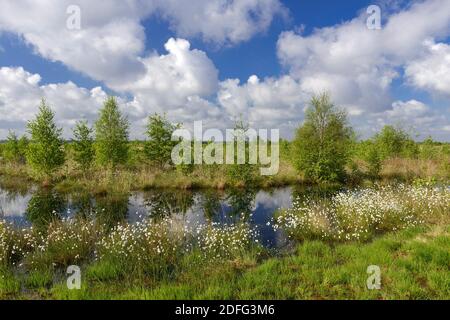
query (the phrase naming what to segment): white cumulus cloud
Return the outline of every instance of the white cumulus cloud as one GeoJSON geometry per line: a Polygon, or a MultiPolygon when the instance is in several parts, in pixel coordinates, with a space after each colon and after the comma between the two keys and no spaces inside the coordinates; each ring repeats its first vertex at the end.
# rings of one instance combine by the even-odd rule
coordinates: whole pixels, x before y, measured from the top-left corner
{"type": "Polygon", "coordinates": [[[450,95],[450,46],[446,44],[442,43],[435,44],[434,42],[427,42],[425,52],[423,56],[407,64],[405,72],[409,82],[414,86],[437,94],[450,95]]]}
{"type": "Polygon", "coordinates": [[[287,17],[288,13],[287,9],[283,6],[279,0],[219,0],[215,1],[207,0],[200,0],[181,2],[178,0],[164,0],[160,2],[159,7],[165,17],[170,21],[172,28],[176,31],[179,36],[186,37],[199,36],[209,42],[213,42],[219,44],[233,44],[247,40],[256,34],[267,30],[276,15],[287,17]]]}
{"type": "Polygon", "coordinates": [[[159,15],[169,20],[177,34],[185,37],[200,36],[208,41],[220,44],[228,43],[233,44],[250,39],[254,35],[267,29],[276,14],[287,12],[278,0],[198,0],[184,1],[156,0],[152,1],[136,0],[123,1],[119,0],[98,1],[84,0],[42,0],[38,1],[22,0],[0,0],[0,30],[17,34],[34,49],[36,53],[49,60],[61,62],[72,69],[83,73],[96,80],[101,81],[108,85],[114,86],[134,81],[145,74],[145,66],[140,58],[144,53],[146,36],[142,21],[153,15],[159,15]],[[67,22],[71,15],[66,12],[70,5],[80,7],[81,28],[73,30],[67,27],[67,22]]]}
{"type": "Polygon", "coordinates": [[[72,82],[44,85],[40,85],[41,77],[37,74],[31,74],[20,67],[16,68],[2,67],[0,70],[0,124],[1,131],[0,136],[6,136],[8,130],[14,130],[21,134],[25,133],[26,123],[30,120],[34,118],[37,112],[41,99],[45,98],[55,112],[56,120],[59,126],[64,127],[64,134],[67,138],[71,136],[71,129],[77,120],[84,119],[92,121],[96,116],[107,94],[101,88],[97,87],[90,90],[79,87],[72,82]]]}

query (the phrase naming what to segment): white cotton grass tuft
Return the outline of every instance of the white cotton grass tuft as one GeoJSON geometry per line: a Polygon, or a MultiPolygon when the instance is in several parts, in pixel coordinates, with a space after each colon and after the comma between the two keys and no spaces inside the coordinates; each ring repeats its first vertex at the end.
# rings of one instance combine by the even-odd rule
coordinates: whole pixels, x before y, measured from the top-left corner
{"type": "Polygon", "coordinates": [[[213,223],[201,224],[190,226],[176,218],[167,218],[157,221],[146,219],[133,224],[125,223],[119,224],[110,230],[95,220],[78,219],[73,217],[52,222],[44,232],[31,229],[17,229],[5,221],[0,221],[0,266],[17,265],[25,261],[26,266],[35,269],[42,266],[64,266],[90,260],[110,259],[138,266],[161,265],[174,264],[181,256],[195,252],[208,259],[232,259],[243,253],[252,246],[259,246],[257,241],[258,234],[254,228],[246,223],[227,225],[213,223]]]}
{"type": "Polygon", "coordinates": [[[366,240],[378,233],[400,230],[409,227],[420,225],[440,215],[450,215],[450,189],[441,187],[421,187],[402,185],[362,189],[340,192],[328,200],[304,199],[295,199],[291,209],[281,211],[275,219],[273,226],[276,230],[281,229],[285,231],[290,238],[301,240],[311,238],[340,241],[355,240],[366,240]]]}

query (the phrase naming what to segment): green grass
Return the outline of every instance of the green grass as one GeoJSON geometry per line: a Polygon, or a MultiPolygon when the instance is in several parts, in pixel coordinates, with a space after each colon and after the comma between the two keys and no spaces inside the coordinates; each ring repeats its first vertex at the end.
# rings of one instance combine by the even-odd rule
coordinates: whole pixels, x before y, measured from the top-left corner
{"type": "Polygon", "coordinates": [[[149,295],[154,298],[161,297],[187,299],[220,299],[224,298],[237,299],[448,299],[450,295],[449,281],[448,277],[450,262],[450,238],[448,232],[436,237],[430,236],[420,228],[380,238],[369,244],[342,244],[335,246],[318,241],[308,241],[298,246],[295,254],[282,258],[272,258],[255,267],[250,267],[246,270],[234,270],[228,267],[207,279],[190,278],[185,282],[161,286],[154,290],[144,291],[142,297],[149,295]],[[367,269],[368,265],[379,265],[382,272],[382,289],[373,291],[366,289],[367,269]],[[420,239],[420,234],[426,241],[420,239]]]}
{"type": "Polygon", "coordinates": [[[32,271],[25,277],[25,286],[26,288],[35,289],[45,289],[49,288],[53,284],[53,280],[54,276],[52,270],[48,268],[49,269],[44,269],[32,271]]]}
{"type": "MultiPolygon", "coordinates": [[[[194,165],[191,172],[184,172],[173,168],[164,170],[158,169],[147,160],[143,152],[143,146],[141,142],[132,142],[131,146],[130,157],[128,164],[118,167],[114,175],[104,168],[96,165],[87,173],[81,173],[74,161],[71,147],[66,146],[66,163],[54,175],[52,184],[61,192],[74,192],[83,190],[93,194],[99,194],[158,188],[193,189],[223,189],[231,187],[244,187],[250,184],[255,188],[262,188],[277,187],[307,183],[302,175],[293,168],[289,144],[281,143],[280,154],[280,165],[279,172],[273,176],[261,176],[256,172],[251,182],[237,180],[230,175],[229,165],[194,165]]],[[[420,155],[415,158],[391,158],[384,161],[380,179],[387,181],[397,180],[409,182],[419,179],[433,179],[440,181],[448,182],[450,178],[449,153],[443,150],[444,146],[435,146],[434,157],[425,157],[420,155]]],[[[0,175],[10,187],[20,188],[29,185],[31,180],[41,184],[48,185],[49,181],[35,176],[28,165],[11,163],[1,159],[0,164],[0,175]]],[[[364,148],[354,153],[355,155],[347,169],[347,184],[355,185],[371,181],[375,178],[368,176],[367,163],[363,160],[364,148]]]]}
{"type": "Polygon", "coordinates": [[[0,268],[0,299],[9,299],[17,296],[20,292],[21,287],[20,280],[9,270],[4,268],[0,268]]]}
{"type": "Polygon", "coordinates": [[[53,285],[48,274],[31,273],[17,277],[4,270],[0,279],[0,297],[4,299],[38,297],[48,299],[450,299],[450,225],[429,227],[416,227],[380,237],[369,243],[364,244],[358,243],[332,244],[320,241],[306,241],[300,244],[288,255],[263,259],[251,255],[227,261],[204,263],[199,263],[194,253],[185,257],[175,277],[168,279],[156,280],[147,275],[124,274],[113,265],[106,263],[94,263],[83,267],[83,278],[81,290],[68,290],[63,279],[53,285]],[[368,290],[366,285],[368,265],[378,265],[381,269],[381,290],[368,290]],[[21,282],[27,287],[26,291],[20,290],[21,282]]]}
{"type": "Polygon", "coordinates": [[[100,282],[104,281],[119,280],[125,277],[125,273],[120,263],[115,263],[109,260],[104,260],[98,262],[91,265],[86,268],[86,277],[91,280],[100,282]]]}

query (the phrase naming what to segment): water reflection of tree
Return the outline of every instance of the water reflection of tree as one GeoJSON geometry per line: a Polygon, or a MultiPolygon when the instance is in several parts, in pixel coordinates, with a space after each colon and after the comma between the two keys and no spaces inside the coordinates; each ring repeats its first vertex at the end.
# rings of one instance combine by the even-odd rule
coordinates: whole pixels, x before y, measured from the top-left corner
{"type": "MultiPolygon", "coordinates": [[[[95,200],[95,206],[96,218],[100,223],[105,224],[107,228],[111,228],[115,226],[120,222],[126,219],[128,212],[129,194],[125,193],[116,193],[114,194],[109,194],[105,196],[97,197],[95,200]]],[[[85,202],[86,206],[88,204],[85,202]]]]}
{"type": "Polygon", "coordinates": [[[144,195],[144,202],[147,207],[152,218],[159,219],[164,217],[168,217],[174,214],[180,213],[185,214],[194,204],[194,197],[193,193],[188,191],[172,190],[154,190],[149,192],[144,195]]]}
{"type": "Polygon", "coordinates": [[[92,198],[90,194],[85,192],[80,192],[82,193],[76,193],[72,195],[72,207],[79,217],[86,219],[95,217],[94,216],[96,211],[95,205],[92,198]]]}
{"type": "Polygon", "coordinates": [[[257,191],[251,188],[247,189],[233,189],[228,192],[227,197],[227,201],[231,208],[231,210],[229,213],[230,216],[240,216],[249,217],[253,210],[257,191]]]}
{"type": "Polygon", "coordinates": [[[33,225],[37,229],[43,230],[53,221],[61,218],[62,215],[66,208],[64,198],[58,193],[52,190],[46,189],[40,189],[33,194],[28,204],[26,212],[26,217],[33,225]]]}
{"type": "Polygon", "coordinates": [[[208,191],[204,192],[201,196],[201,206],[203,210],[204,215],[206,219],[211,220],[219,213],[220,213],[222,207],[221,204],[221,197],[219,193],[213,190],[212,191],[208,191]]]}

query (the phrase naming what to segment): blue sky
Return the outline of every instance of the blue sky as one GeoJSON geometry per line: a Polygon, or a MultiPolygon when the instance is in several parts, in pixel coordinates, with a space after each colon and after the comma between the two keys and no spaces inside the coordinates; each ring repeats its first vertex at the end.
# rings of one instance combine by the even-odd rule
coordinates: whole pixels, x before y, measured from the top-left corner
{"type": "MultiPolygon", "coordinates": [[[[311,1],[287,0],[282,2],[291,11],[288,20],[277,16],[269,29],[246,42],[233,46],[219,47],[210,43],[206,43],[200,39],[196,38],[190,40],[192,46],[206,52],[219,70],[219,76],[221,80],[229,78],[238,78],[245,82],[253,73],[263,77],[280,75],[283,70],[278,61],[276,53],[276,44],[280,33],[304,25],[306,34],[311,33],[316,28],[331,26],[352,19],[361,10],[366,8],[374,1],[366,0],[352,0],[340,1],[321,0],[311,1]]],[[[43,83],[65,82],[71,80],[81,86],[89,88],[100,84],[100,83],[67,68],[62,63],[49,61],[34,53],[32,48],[21,40],[17,35],[6,33],[1,35],[0,42],[3,52],[0,56],[0,66],[22,66],[27,70],[34,73],[39,73],[43,78],[43,83]]],[[[170,37],[177,37],[176,32],[171,31],[168,22],[158,18],[151,17],[143,22],[145,29],[147,40],[145,44],[148,51],[155,50],[161,54],[165,53],[164,45],[170,37]]]]}
{"type": "MultiPolygon", "coordinates": [[[[255,127],[279,127],[285,137],[290,137],[303,118],[303,112],[310,96],[319,91],[329,91],[338,105],[346,109],[361,137],[369,137],[384,124],[396,123],[411,127],[423,137],[429,135],[441,140],[450,140],[448,78],[445,74],[450,62],[450,14],[446,14],[448,2],[441,0],[430,0],[413,2],[388,0],[374,2],[382,8],[383,29],[379,31],[365,30],[366,8],[375,1],[355,0],[338,1],[276,0],[235,0],[227,12],[213,1],[195,0],[189,9],[183,1],[149,1],[153,5],[132,8],[115,1],[95,5],[83,0],[71,1],[81,8],[82,29],[78,33],[60,29],[67,18],[63,1],[55,7],[49,0],[41,0],[41,6],[24,9],[25,2],[9,3],[1,1],[17,22],[0,13],[0,80],[5,80],[0,93],[0,107],[8,117],[0,118],[0,139],[10,129],[24,131],[25,118],[31,116],[36,107],[23,107],[42,94],[53,104],[65,104],[70,107],[54,106],[62,112],[58,119],[67,133],[78,117],[94,121],[100,99],[109,94],[118,95],[135,128],[142,125],[147,114],[166,111],[172,120],[184,122],[203,120],[211,127],[228,124],[239,115],[244,115],[255,127]],[[403,25],[412,24],[411,36],[405,40],[403,25]],[[210,15],[215,10],[228,17],[215,21],[210,15]],[[433,22],[426,14],[441,7],[433,22]],[[21,90],[31,91],[27,100],[17,93],[21,90]],[[380,45],[365,43],[367,38],[380,41],[380,45]],[[115,37],[109,42],[100,44],[104,37],[115,37]],[[77,97],[87,106],[83,107],[74,101],[77,97]],[[422,18],[426,23],[415,23],[422,18]],[[43,26],[36,24],[44,20],[43,26]]],[[[139,137],[139,128],[133,134],[139,137]]]]}

